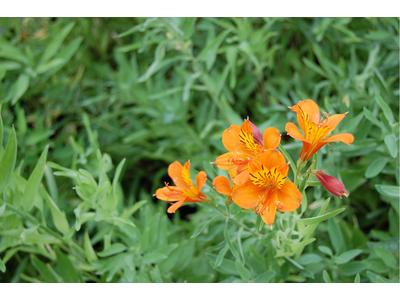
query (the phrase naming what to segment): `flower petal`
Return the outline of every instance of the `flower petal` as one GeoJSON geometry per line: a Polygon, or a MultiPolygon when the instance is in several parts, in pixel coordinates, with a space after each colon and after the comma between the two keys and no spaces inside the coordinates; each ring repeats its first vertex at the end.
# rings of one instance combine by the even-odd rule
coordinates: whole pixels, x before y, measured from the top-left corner
{"type": "Polygon", "coordinates": [[[260,144],[258,145],[263,146],[263,136],[261,134],[260,130],[250,121],[249,121],[251,125],[252,132],[255,143],[260,144]]]}
{"type": "Polygon", "coordinates": [[[345,114],[336,114],[332,116],[327,118],[321,125],[321,127],[322,127],[326,126],[330,128],[330,132],[332,132],[339,123],[346,115],[348,113],[343,113],[345,114]]]}
{"type": "Polygon", "coordinates": [[[205,172],[203,171],[201,171],[197,174],[196,179],[197,191],[200,192],[205,183],[207,179],[207,176],[205,172]]]}
{"type": "Polygon", "coordinates": [[[271,149],[266,149],[259,157],[259,161],[269,170],[278,165],[286,163],[285,159],[283,155],[280,151],[271,149]]]}
{"type": "Polygon", "coordinates": [[[273,127],[268,127],[270,128],[265,129],[263,133],[263,136],[264,148],[269,149],[275,149],[278,147],[281,140],[281,135],[277,129],[273,127]]]}
{"type": "Polygon", "coordinates": [[[239,174],[237,174],[233,180],[233,183],[236,185],[241,185],[248,181],[250,178],[249,174],[249,170],[250,169],[246,168],[239,174]]]}
{"type": "Polygon", "coordinates": [[[246,155],[240,154],[236,152],[229,152],[220,156],[215,160],[214,164],[216,164],[218,168],[229,171],[236,171],[241,165],[246,164],[249,162],[250,158],[246,155]]]}
{"type": "Polygon", "coordinates": [[[299,101],[298,106],[308,115],[310,119],[313,123],[318,124],[320,119],[320,111],[318,106],[313,100],[309,99],[303,101],[299,101]]]}
{"type": "Polygon", "coordinates": [[[262,198],[265,192],[265,189],[261,187],[258,187],[252,184],[251,181],[247,181],[245,184],[238,186],[232,190],[232,200],[239,206],[245,209],[252,209],[256,207],[258,205],[260,198],[262,198]]]}
{"type": "Polygon", "coordinates": [[[187,197],[186,196],[181,188],[173,186],[168,186],[161,188],[157,189],[154,195],[159,199],[161,200],[168,201],[178,201],[183,200],[187,197]]]}
{"type": "Polygon", "coordinates": [[[231,185],[229,179],[223,176],[218,176],[214,179],[213,184],[214,188],[216,189],[218,193],[229,196],[231,196],[232,192],[231,185]]]}
{"type": "Polygon", "coordinates": [[[339,134],[329,137],[322,141],[324,143],[326,143],[338,141],[345,143],[345,144],[349,145],[354,141],[354,137],[352,134],[346,133],[341,133],[343,134],[339,134]]]}
{"type": "Polygon", "coordinates": [[[285,127],[285,129],[292,138],[303,141],[303,142],[307,142],[307,141],[298,128],[294,123],[288,122],[285,127]]]}
{"type": "Polygon", "coordinates": [[[239,152],[245,154],[250,154],[252,153],[245,148],[240,140],[239,134],[240,134],[241,127],[237,125],[233,124],[223,132],[222,139],[223,144],[226,149],[230,152],[239,152]]]}
{"type": "Polygon", "coordinates": [[[177,161],[171,163],[168,168],[168,174],[173,181],[175,185],[183,189],[189,188],[188,187],[182,176],[182,170],[183,168],[181,164],[177,161]]]}
{"type": "Polygon", "coordinates": [[[174,213],[185,201],[185,199],[184,199],[180,201],[175,203],[168,208],[167,211],[169,213],[174,213]]]}
{"type": "Polygon", "coordinates": [[[285,212],[290,212],[295,210],[300,206],[302,198],[302,195],[293,182],[286,181],[281,188],[282,189],[277,190],[277,201],[279,201],[282,205],[279,209],[280,211],[285,212]]]}
{"type": "Polygon", "coordinates": [[[263,221],[267,224],[271,226],[274,222],[276,214],[276,211],[277,207],[275,203],[277,199],[276,189],[271,189],[268,193],[267,197],[268,201],[268,205],[265,210],[263,210],[260,214],[263,221]]]}

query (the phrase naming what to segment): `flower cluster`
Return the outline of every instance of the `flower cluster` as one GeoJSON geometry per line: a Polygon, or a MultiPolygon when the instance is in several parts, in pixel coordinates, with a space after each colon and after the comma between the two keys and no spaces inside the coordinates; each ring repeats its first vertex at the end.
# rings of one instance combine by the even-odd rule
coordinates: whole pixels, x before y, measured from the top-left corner
{"type": "MultiPolygon", "coordinates": [[[[293,181],[288,180],[289,164],[282,153],[277,149],[281,141],[281,135],[275,127],[266,128],[263,133],[247,118],[241,126],[232,125],[223,132],[222,143],[228,152],[220,156],[213,162],[217,167],[228,172],[229,178],[222,176],[217,176],[212,183],[218,193],[228,196],[227,201],[232,201],[243,209],[253,209],[256,214],[260,215],[263,221],[271,226],[274,222],[277,210],[284,212],[290,212],[295,210],[300,206],[302,199],[302,193],[293,181]]],[[[303,135],[296,125],[290,122],[286,123],[286,130],[290,136],[301,141],[303,145],[297,164],[297,178],[310,174],[314,175],[328,191],[339,197],[349,195],[342,183],[336,178],[326,175],[322,171],[312,170],[302,175],[300,171],[320,148],[329,142],[340,141],[349,145],[353,142],[354,138],[351,134],[345,133],[329,136],[346,114],[331,115],[327,113],[321,114],[317,104],[311,100],[304,100],[289,108],[297,114],[298,124],[303,132],[303,135]]],[[[190,161],[183,166],[177,161],[169,165],[168,172],[176,186],[170,186],[167,182],[165,187],[157,190],[155,196],[159,199],[173,204],[167,209],[169,213],[175,212],[184,202],[201,202],[212,201],[200,191],[208,178],[203,170],[196,175],[196,188],[189,175],[190,161]]]]}

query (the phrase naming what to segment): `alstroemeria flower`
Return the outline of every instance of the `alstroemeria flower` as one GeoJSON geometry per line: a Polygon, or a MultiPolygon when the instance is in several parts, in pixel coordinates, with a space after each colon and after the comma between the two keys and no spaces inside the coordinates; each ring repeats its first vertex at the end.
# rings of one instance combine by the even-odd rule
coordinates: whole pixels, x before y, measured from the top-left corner
{"type": "Polygon", "coordinates": [[[232,195],[232,191],[231,184],[229,180],[229,179],[223,176],[217,176],[213,181],[213,186],[217,191],[218,193],[231,197],[232,195]]]}
{"type": "Polygon", "coordinates": [[[247,181],[249,177],[247,165],[251,160],[258,159],[259,155],[267,149],[276,149],[280,143],[281,137],[277,129],[272,127],[268,128],[261,134],[257,127],[248,120],[245,120],[240,127],[234,124],[224,131],[222,138],[223,145],[229,152],[222,155],[217,158],[214,163],[221,169],[236,173],[234,177],[234,181],[237,186],[247,181]]]}
{"type": "Polygon", "coordinates": [[[289,167],[285,160],[284,156],[280,152],[276,150],[269,149],[260,155],[258,160],[252,160],[249,164],[249,174],[251,180],[239,186],[235,187],[232,191],[232,200],[239,206],[245,209],[254,209],[256,213],[260,215],[263,221],[271,226],[274,222],[277,209],[283,212],[290,212],[296,210],[301,203],[302,195],[293,182],[285,181],[288,173],[289,167]]]}
{"type": "Polygon", "coordinates": [[[324,173],[321,171],[317,170],[312,172],[325,188],[327,190],[334,195],[340,197],[341,199],[343,195],[344,196],[348,197],[348,193],[346,189],[342,183],[336,178],[328,175],[324,173]]]}
{"type": "Polygon", "coordinates": [[[304,135],[301,133],[296,125],[290,122],[287,123],[285,128],[289,135],[294,138],[302,141],[303,145],[299,159],[304,162],[309,160],[321,147],[330,142],[340,141],[348,145],[349,145],[354,141],[354,137],[352,134],[346,133],[339,134],[329,137],[328,136],[335,128],[341,120],[345,117],[347,113],[342,114],[338,114],[331,116],[327,113],[322,114],[322,115],[326,114],[326,118],[324,121],[320,113],[318,105],[312,100],[309,99],[304,101],[299,101],[299,104],[288,108],[297,113],[297,119],[300,127],[304,133],[304,135]]]}
{"type": "Polygon", "coordinates": [[[183,203],[196,202],[204,202],[207,200],[207,196],[200,192],[206,181],[207,176],[205,172],[200,170],[196,177],[196,181],[197,189],[194,185],[190,177],[189,169],[190,167],[190,162],[186,162],[183,167],[178,161],[173,162],[175,163],[170,164],[168,170],[168,174],[174,182],[176,186],[170,186],[167,182],[165,187],[157,189],[156,193],[154,194],[158,199],[170,202],[176,202],[168,208],[167,212],[172,213],[176,211],[183,203]]]}

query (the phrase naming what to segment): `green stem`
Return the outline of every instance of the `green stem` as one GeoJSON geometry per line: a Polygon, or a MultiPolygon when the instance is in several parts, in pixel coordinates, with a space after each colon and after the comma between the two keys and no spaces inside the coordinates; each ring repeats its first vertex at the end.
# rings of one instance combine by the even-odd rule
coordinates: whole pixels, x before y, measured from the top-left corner
{"type": "Polygon", "coordinates": [[[296,165],[293,160],[286,151],[281,144],[278,147],[279,149],[284,155],[287,160],[290,161],[290,166],[293,172],[294,178],[294,183],[297,187],[297,180],[298,182],[297,175],[297,169],[296,165]]]}

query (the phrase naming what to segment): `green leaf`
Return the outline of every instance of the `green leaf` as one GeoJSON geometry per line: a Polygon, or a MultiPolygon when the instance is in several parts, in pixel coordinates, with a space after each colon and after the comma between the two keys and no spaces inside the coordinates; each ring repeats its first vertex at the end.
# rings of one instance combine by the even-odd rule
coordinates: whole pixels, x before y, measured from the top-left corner
{"type": "Polygon", "coordinates": [[[11,92],[10,90],[9,98],[11,98],[11,104],[13,105],[17,103],[20,98],[24,95],[27,90],[29,86],[30,81],[30,77],[29,76],[25,74],[21,74],[18,78],[17,80],[12,87],[11,92]]]}
{"type": "Polygon", "coordinates": [[[304,254],[296,261],[302,265],[307,265],[320,262],[322,261],[322,259],[319,255],[311,253],[306,253],[308,254],[304,254]]]}
{"type": "Polygon", "coordinates": [[[350,262],[346,264],[340,266],[339,272],[343,275],[348,276],[356,275],[356,274],[361,272],[368,268],[368,263],[355,261],[357,262],[350,262]]]}
{"type": "Polygon", "coordinates": [[[229,29],[224,31],[210,43],[210,44],[203,48],[199,55],[198,54],[197,60],[200,61],[204,60],[206,62],[207,70],[211,69],[215,61],[217,53],[217,51],[220,45],[231,31],[233,30],[229,29]]]}
{"type": "Polygon", "coordinates": [[[46,201],[50,208],[51,213],[53,222],[55,226],[59,231],[65,235],[70,229],[70,227],[68,221],[66,217],[65,212],[61,211],[47,192],[43,186],[40,187],[41,194],[46,201]]]}
{"type": "Polygon", "coordinates": [[[323,272],[323,278],[326,284],[327,283],[332,283],[331,279],[327,271],[325,269],[323,272]]]}
{"type": "Polygon", "coordinates": [[[67,255],[66,255],[57,247],[55,250],[57,258],[57,261],[58,271],[60,275],[66,283],[78,283],[82,281],[79,273],[67,255]]]}
{"type": "Polygon", "coordinates": [[[309,225],[319,223],[326,220],[331,218],[337,215],[345,210],[345,208],[341,208],[331,212],[324,215],[311,218],[302,219],[298,220],[298,222],[302,222],[305,225],[309,225]]]}
{"type": "Polygon", "coordinates": [[[366,171],[365,176],[367,178],[372,178],[380,174],[385,167],[388,161],[388,158],[384,157],[379,157],[373,162],[369,166],[366,171]]]}
{"type": "Polygon", "coordinates": [[[1,258],[0,259],[0,271],[4,273],[5,273],[6,269],[6,267],[1,258]]]}
{"type": "Polygon", "coordinates": [[[382,185],[378,184],[374,186],[381,195],[396,199],[399,199],[400,191],[399,193],[399,188],[398,186],[382,185]]]}
{"type": "Polygon", "coordinates": [[[25,212],[29,212],[34,205],[34,201],[40,186],[44,172],[47,156],[49,146],[46,146],[41,155],[34,169],[29,178],[25,188],[24,193],[22,197],[22,204],[25,212]]]}
{"type": "Polygon", "coordinates": [[[164,254],[156,252],[152,252],[154,253],[149,253],[145,255],[144,255],[142,259],[145,264],[157,263],[162,261],[166,259],[168,256],[164,254]]]}
{"type": "Polygon", "coordinates": [[[377,94],[375,97],[375,100],[381,108],[386,118],[392,126],[394,123],[394,117],[392,111],[389,106],[386,102],[381,96],[382,95],[377,94]]]}
{"type": "MultiPolygon", "coordinates": [[[[3,123],[1,115],[1,104],[0,107],[0,151],[2,150],[3,140],[3,123]]],[[[0,160],[1,158],[1,151],[0,153],[0,160]]]]}
{"type": "Polygon", "coordinates": [[[329,247],[325,246],[318,246],[319,251],[321,251],[321,252],[326,254],[330,256],[333,256],[333,252],[332,251],[329,247]]]}
{"type": "Polygon", "coordinates": [[[39,273],[40,276],[43,277],[44,281],[45,281],[49,283],[57,283],[59,282],[58,279],[52,271],[50,271],[49,267],[35,255],[31,255],[31,260],[32,264],[36,269],[39,273]]]}
{"type": "Polygon", "coordinates": [[[29,60],[27,56],[17,47],[13,45],[6,40],[1,37],[0,38],[0,57],[8,58],[9,59],[16,60],[25,64],[29,64],[29,60]]]}
{"type": "Polygon", "coordinates": [[[275,278],[276,272],[274,270],[270,270],[261,274],[255,279],[254,283],[268,283],[274,276],[275,278]]]}
{"type": "Polygon", "coordinates": [[[68,24],[57,34],[55,39],[51,41],[52,42],[48,45],[43,54],[40,61],[40,65],[45,64],[48,60],[54,56],[61,46],[65,38],[69,33],[71,31],[75,24],[74,22],[71,22],[68,24]]]}
{"type": "Polygon", "coordinates": [[[226,223],[226,225],[224,229],[224,233],[225,241],[226,241],[228,245],[230,250],[236,259],[242,263],[243,264],[244,262],[242,261],[240,256],[236,249],[232,243],[229,237],[228,231],[228,227],[227,224],[229,223],[226,223]]]}
{"type": "Polygon", "coordinates": [[[397,260],[396,259],[392,253],[378,246],[375,246],[374,249],[375,254],[380,258],[381,258],[386,265],[391,268],[398,266],[397,260]]]}
{"type": "Polygon", "coordinates": [[[127,248],[124,244],[120,243],[117,243],[113,244],[108,248],[107,249],[100,252],[98,252],[98,256],[103,257],[111,256],[122,252],[126,250],[127,248]]]}
{"type": "Polygon", "coordinates": [[[344,242],[342,233],[339,226],[336,223],[334,219],[330,219],[329,221],[328,219],[328,231],[331,242],[335,250],[335,251],[337,255],[341,250],[343,248],[344,242]]]}
{"type": "Polygon", "coordinates": [[[386,135],[384,139],[386,145],[389,151],[390,155],[394,158],[396,158],[398,154],[398,144],[396,140],[396,136],[392,133],[393,134],[386,135]]]}
{"type": "Polygon", "coordinates": [[[364,107],[363,111],[365,116],[370,122],[374,123],[374,124],[382,129],[384,128],[382,123],[374,116],[372,112],[365,107],[364,107]]]}
{"type": "Polygon", "coordinates": [[[358,273],[355,278],[354,283],[360,283],[360,276],[358,273]]]}
{"type": "Polygon", "coordinates": [[[83,243],[84,249],[86,253],[86,256],[90,262],[98,260],[97,256],[93,248],[89,235],[88,230],[85,230],[84,239],[83,243]]]}
{"type": "Polygon", "coordinates": [[[337,264],[344,264],[348,262],[354,258],[355,257],[359,255],[362,251],[363,250],[356,249],[352,249],[354,250],[350,250],[343,253],[339,256],[334,258],[334,262],[337,264]]]}
{"type": "Polygon", "coordinates": [[[242,279],[247,282],[250,279],[251,275],[250,271],[244,266],[243,265],[242,263],[237,260],[235,263],[237,269],[242,279]]]}
{"type": "Polygon", "coordinates": [[[195,230],[191,237],[192,238],[194,238],[201,234],[204,230],[208,224],[209,224],[216,219],[221,217],[218,215],[200,224],[195,230]]]}
{"type": "Polygon", "coordinates": [[[16,135],[14,127],[13,127],[10,134],[7,144],[0,162],[0,196],[6,188],[11,178],[15,166],[17,154],[17,142],[16,135]]]}

